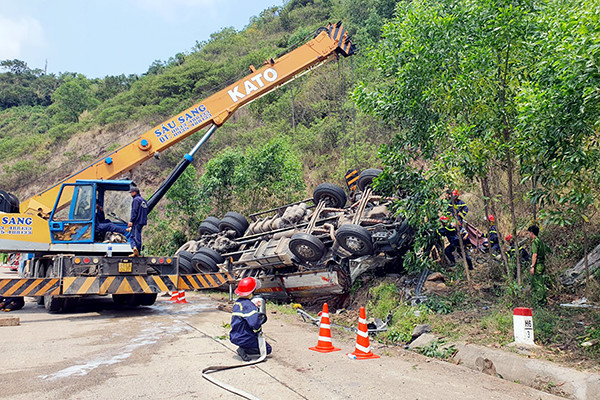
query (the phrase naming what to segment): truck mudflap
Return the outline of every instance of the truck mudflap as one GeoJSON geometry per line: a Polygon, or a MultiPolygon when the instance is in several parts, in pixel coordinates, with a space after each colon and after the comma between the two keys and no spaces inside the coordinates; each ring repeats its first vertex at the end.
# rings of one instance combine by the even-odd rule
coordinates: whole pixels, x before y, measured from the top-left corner
{"type": "Polygon", "coordinates": [[[202,274],[178,275],[162,275],[128,276],[124,275],[114,276],[83,277],[43,278],[24,278],[0,279],[0,296],[11,297],[53,295],[51,296],[70,295],[89,295],[159,293],[176,290],[196,290],[217,288],[234,280],[228,273],[206,273],[202,274]]]}

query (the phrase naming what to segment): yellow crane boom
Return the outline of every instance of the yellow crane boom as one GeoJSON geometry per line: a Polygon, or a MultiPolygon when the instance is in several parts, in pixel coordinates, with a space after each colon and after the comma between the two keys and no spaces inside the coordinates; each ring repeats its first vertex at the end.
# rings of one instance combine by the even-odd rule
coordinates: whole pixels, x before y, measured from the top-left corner
{"type": "Polygon", "coordinates": [[[40,208],[45,213],[53,209],[62,184],[84,179],[112,179],[120,176],[151,158],[158,152],[163,151],[196,132],[210,125],[220,126],[237,110],[289,81],[315,66],[339,54],[347,57],[356,51],[346,31],[339,22],[320,29],[313,39],[277,59],[268,60],[259,68],[250,67],[251,73],[238,81],[212,95],[142,134],[138,139],[106,155],[79,171],[38,194],[22,202],[20,206],[21,213],[36,214],[40,208]]]}

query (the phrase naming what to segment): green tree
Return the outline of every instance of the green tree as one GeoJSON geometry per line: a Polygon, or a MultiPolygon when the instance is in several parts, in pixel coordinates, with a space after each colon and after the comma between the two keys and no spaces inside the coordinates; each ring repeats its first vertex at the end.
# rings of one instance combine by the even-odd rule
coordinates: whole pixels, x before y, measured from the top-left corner
{"type": "Polygon", "coordinates": [[[541,216],[548,222],[581,229],[584,237],[583,243],[587,271],[587,225],[597,210],[597,193],[600,188],[600,177],[597,166],[600,161],[600,146],[598,142],[598,127],[600,123],[600,74],[598,70],[600,55],[600,6],[595,1],[574,2],[576,1],[549,1],[543,13],[539,15],[540,28],[533,44],[537,61],[529,71],[529,78],[519,95],[519,129],[528,140],[520,149],[521,172],[525,180],[531,181],[530,199],[542,208],[541,216]]]}
{"type": "Polygon", "coordinates": [[[51,113],[53,121],[60,123],[77,122],[80,114],[86,110],[90,110],[96,107],[99,102],[93,95],[91,88],[90,81],[82,75],[78,75],[72,78],[68,77],[54,92],[51,97],[53,104],[47,109],[51,113]]]}
{"type": "Polygon", "coordinates": [[[184,235],[191,236],[195,233],[201,221],[200,209],[199,186],[197,176],[197,170],[193,165],[189,165],[183,173],[168,191],[165,196],[167,201],[165,209],[167,219],[173,221],[173,225],[177,226],[184,235]]]}
{"type": "Polygon", "coordinates": [[[400,146],[389,150],[410,152],[414,160],[426,160],[430,168],[455,185],[462,179],[485,181],[491,168],[504,168],[508,176],[509,204],[515,233],[517,226],[514,208],[514,147],[519,138],[513,134],[516,123],[515,95],[526,60],[521,57],[528,42],[535,9],[530,1],[493,0],[484,2],[460,0],[442,0],[432,1],[419,0],[410,2],[399,2],[395,19],[384,26],[382,39],[371,56],[372,62],[380,69],[380,78],[376,84],[360,84],[354,95],[357,104],[365,111],[397,125],[400,130],[396,142],[400,146]]]}

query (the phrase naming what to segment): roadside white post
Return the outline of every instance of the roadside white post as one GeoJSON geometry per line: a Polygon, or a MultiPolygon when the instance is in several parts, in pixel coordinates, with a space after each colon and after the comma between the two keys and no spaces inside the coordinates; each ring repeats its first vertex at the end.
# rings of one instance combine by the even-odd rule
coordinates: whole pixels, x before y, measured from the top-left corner
{"type": "Polygon", "coordinates": [[[534,340],[534,332],[533,325],[532,310],[528,308],[523,308],[519,307],[514,309],[513,316],[514,335],[514,339],[515,343],[531,345],[535,345],[534,340]]]}

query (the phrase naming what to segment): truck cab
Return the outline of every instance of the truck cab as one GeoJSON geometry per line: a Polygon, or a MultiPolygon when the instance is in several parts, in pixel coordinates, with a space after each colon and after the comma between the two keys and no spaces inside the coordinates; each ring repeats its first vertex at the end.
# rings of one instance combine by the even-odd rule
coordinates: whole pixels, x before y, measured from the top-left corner
{"type": "Polygon", "coordinates": [[[131,198],[129,192],[132,182],[128,180],[78,180],[74,183],[67,183],[62,185],[57,200],[49,218],[49,226],[51,243],[58,245],[67,245],[73,249],[80,248],[90,251],[98,250],[102,252],[106,251],[108,246],[105,239],[106,230],[100,229],[100,223],[110,222],[115,231],[122,231],[123,236],[118,235],[114,236],[119,243],[111,243],[115,253],[124,253],[132,251],[126,240],[129,234],[125,232],[131,209],[131,198]]]}

